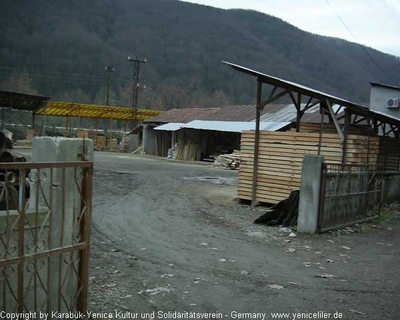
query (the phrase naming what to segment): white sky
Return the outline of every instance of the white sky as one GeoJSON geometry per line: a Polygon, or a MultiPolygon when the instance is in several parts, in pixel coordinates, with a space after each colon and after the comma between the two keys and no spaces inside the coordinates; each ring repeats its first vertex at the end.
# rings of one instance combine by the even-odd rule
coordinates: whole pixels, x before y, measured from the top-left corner
{"type": "Polygon", "coordinates": [[[266,13],[270,15],[278,17],[299,28],[306,31],[318,34],[340,38],[353,42],[357,42],[376,49],[383,52],[392,54],[400,57],[400,0],[184,0],[184,1],[212,6],[227,9],[234,8],[251,9],[266,13]],[[351,31],[352,35],[345,27],[337,16],[336,12],[351,31]]]}

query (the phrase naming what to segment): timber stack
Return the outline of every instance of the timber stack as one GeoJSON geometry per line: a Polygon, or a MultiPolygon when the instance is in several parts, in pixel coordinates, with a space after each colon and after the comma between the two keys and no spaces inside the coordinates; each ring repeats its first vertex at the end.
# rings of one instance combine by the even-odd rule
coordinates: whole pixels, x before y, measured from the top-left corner
{"type": "MultiPolygon", "coordinates": [[[[291,192],[300,188],[303,156],[307,154],[320,154],[324,156],[326,161],[333,163],[342,163],[342,146],[341,141],[337,133],[323,133],[320,146],[320,133],[284,132],[277,132],[261,131],[260,136],[256,191],[256,201],[275,204],[287,198],[291,192]]],[[[241,147],[241,162],[239,175],[238,194],[238,199],[252,200],[253,182],[253,167],[254,151],[255,131],[242,132],[241,147]]],[[[347,139],[346,158],[346,164],[377,164],[380,144],[379,137],[372,137],[350,134],[347,139]]]]}
{"type": "Polygon", "coordinates": [[[233,153],[229,154],[223,154],[216,157],[214,163],[213,162],[213,167],[218,168],[235,170],[239,170],[240,166],[241,156],[239,152],[235,150],[233,153]]]}

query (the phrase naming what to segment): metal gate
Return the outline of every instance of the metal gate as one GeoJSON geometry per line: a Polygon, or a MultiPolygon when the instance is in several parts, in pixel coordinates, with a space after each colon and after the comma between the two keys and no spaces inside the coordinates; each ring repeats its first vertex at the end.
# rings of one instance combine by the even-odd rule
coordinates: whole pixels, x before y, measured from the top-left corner
{"type": "Polygon", "coordinates": [[[32,311],[53,312],[85,311],[87,304],[89,247],[91,212],[93,162],[32,163],[0,163],[0,310],[19,313],[32,311]]]}
{"type": "Polygon", "coordinates": [[[374,218],[380,213],[382,194],[382,170],[373,165],[347,165],[324,163],[322,170],[322,176],[319,217],[319,231],[322,232],[346,226],[374,218]]]}

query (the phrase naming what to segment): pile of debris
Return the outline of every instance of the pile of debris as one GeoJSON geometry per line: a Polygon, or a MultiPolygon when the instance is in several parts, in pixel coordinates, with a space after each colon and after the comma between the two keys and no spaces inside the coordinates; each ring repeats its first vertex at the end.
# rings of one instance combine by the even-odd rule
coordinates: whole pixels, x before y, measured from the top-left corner
{"type": "Polygon", "coordinates": [[[214,161],[213,165],[215,168],[219,168],[237,170],[240,168],[240,164],[241,156],[239,152],[240,151],[234,150],[234,152],[230,154],[222,154],[216,157],[214,161]]]}
{"type": "Polygon", "coordinates": [[[280,225],[284,227],[287,226],[296,226],[297,224],[300,191],[297,190],[292,191],[287,199],[281,201],[277,204],[272,207],[264,214],[257,218],[254,222],[256,224],[265,224],[269,226],[273,226],[280,225]]]}
{"type": "MultiPolygon", "coordinates": [[[[19,193],[21,190],[20,184],[23,178],[27,178],[30,170],[8,169],[0,169],[0,187],[1,191],[0,200],[0,210],[13,210],[17,209],[18,204],[20,197],[19,193]],[[21,173],[25,173],[26,177],[20,177],[21,173]]],[[[7,162],[5,163],[14,162],[26,162],[26,158],[22,155],[17,154],[13,150],[12,133],[4,128],[0,133],[0,162],[7,162]]],[[[29,197],[29,184],[25,182],[25,196],[27,200],[29,197]]]]}

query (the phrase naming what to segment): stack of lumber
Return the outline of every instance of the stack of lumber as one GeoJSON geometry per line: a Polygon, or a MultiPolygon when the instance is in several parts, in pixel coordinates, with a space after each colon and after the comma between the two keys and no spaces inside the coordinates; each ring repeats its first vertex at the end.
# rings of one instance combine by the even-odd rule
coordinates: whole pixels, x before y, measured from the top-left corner
{"type": "Polygon", "coordinates": [[[239,169],[240,165],[241,156],[238,151],[235,150],[234,153],[230,154],[223,154],[216,157],[214,162],[213,165],[215,168],[219,168],[237,170],[239,169]]]}
{"type": "Polygon", "coordinates": [[[116,139],[107,139],[107,147],[108,151],[115,152],[119,151],[119,149],[118,140],[116,139]]]}
{"type": "Polygon", "coordinates": [[[175,154],[175,159],[179,160],[190,161],[194,161],[198,160],[198,153],[200,150],[200,146],[196,144],[193,144],[187,143],[185,144],[180,144],[175,154]]]}
{"type": "Polygon", "coordinates": [[[88,137],[94,141],[95,141],[97,135],[98,135],[97,131],[93,130],[92,130],[88,132],[88,137]]]}
{"type": "MultiPolygon", "coordinates": [[[[259,155],[256,194],[256,201],[275,204],[282,200],[286,199],[292,191],[300,188],[303,156],[307,154],[318,154],[319,138],[319,133],[276,132],[260,131],[259,155]]],[[[254,147],[255,131],[247,131],[242,133],[241,146],[241,162],[239,176],[238,195],[239,199],[252,200],[252,195],[254,147]]],[[[359,164],[376,163],[379,150],[379,138],[375,137],[370,138],[368,151],[368,136],[348,135],[346,159],[348,164],[359,164]]],[[[325,157],[325,161],[336,163],[341,163],[342,157],[342,146],[341,141],[337,133],[333,134],[325,133],[322,137],[320,152],[325,157]]]]}
{"type": "MultiPolygon", "coordinates": [[[[320,124],[312,123],[301,123],[300,126],[300,131],[298,132],[309,133],[319,133],[320,131],[321,126],[320,124]]],[[[368,129],[362,127],[351,125],[348,130],[349,135],[350,134],[361,135],[368,135],[368,129]]],[[[337,133],[337,130],[334,124],[325,124],[324,123],[323,128],[322,132],[324,136],[325,133],[333,133],[331,134],[337,133]]],[[[291,130],[292,132],[296,132],[296,128],[292,128],[291,130]]]]}
{"type": "Polygon", "coordinates": [[[95,136],[93,140],[94,142],[94,146],[95,150],[100,151],[104,150],[106,146],[106,137],[104,136],[95,136]]]}
{"type": "Polygon", "coordinates": [[[380,142],[378,160],[377,159],[378,165],[382,166],[384,170],[396,170],[394,171],[400,170],[400,140],[390,137],[381,137],[380,142]]]}
{"type": "Polygon", "coordinates": [[[85,139],[89,138],[89,131],[87,130],[78,130],[77,136],[79,137],[77,138],[85,139]]]}

